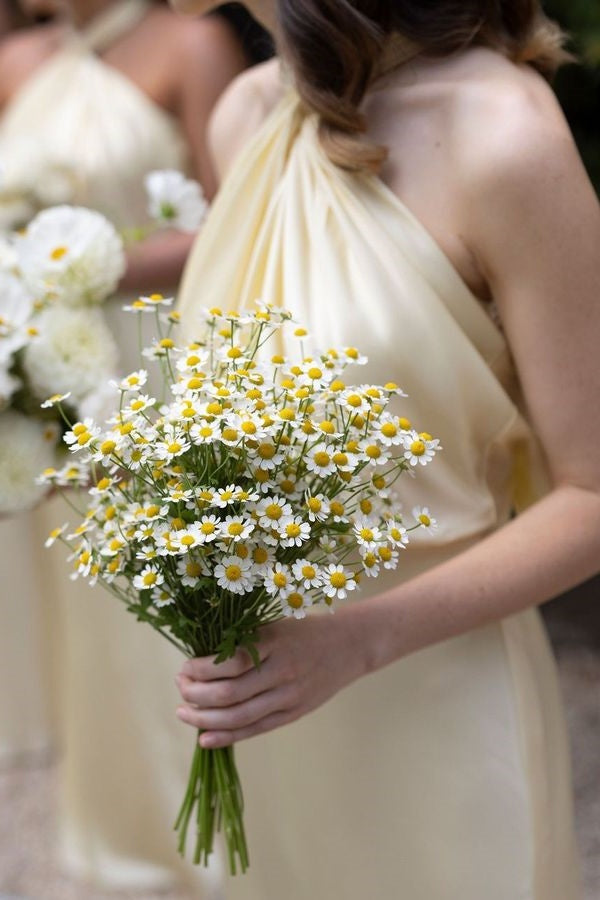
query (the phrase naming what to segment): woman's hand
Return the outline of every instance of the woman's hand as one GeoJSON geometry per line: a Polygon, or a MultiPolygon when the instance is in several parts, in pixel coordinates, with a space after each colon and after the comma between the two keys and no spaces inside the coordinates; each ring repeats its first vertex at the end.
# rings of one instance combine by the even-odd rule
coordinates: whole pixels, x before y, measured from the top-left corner
{"type": "Polygon", "coordinates": [[[247,651],[239,649],[233,658],[215,666],[214,656],[186,661],[177,680],[185,705],[178,708],[177,714],[181,720],[204,732],[199,740],[203,748],[223,747],[275,728],[295,720],[322,704],[340,690],[367,671],[366,656],[362,649],[360,637],[354,625],[351,607],[333,615],[315,615],[303,621],[284,620],[261,629],[259,646],[260,668],[255,667],[247,651]]]}

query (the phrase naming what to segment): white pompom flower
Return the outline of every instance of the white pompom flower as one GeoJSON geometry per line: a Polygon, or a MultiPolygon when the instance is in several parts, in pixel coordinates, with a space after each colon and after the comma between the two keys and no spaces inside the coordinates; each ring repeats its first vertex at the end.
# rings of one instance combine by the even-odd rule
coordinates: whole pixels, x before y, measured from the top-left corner
{"type": "Polygon", "coordinates": [[[33,311],[33,302],[29,293],[18,278],[9,272],[0,270],[0,363],[6,363],[11,356],[28,342],[29,338],[27,327],[33,311]]]}
{"type": "Polygon", "coordinates": [[[82,306],[100,304],[114,292],[125,270],[125,258],[122,240],[110,222],[98,212],[81,207],[58,206],[43,211],[36,216],[16,245],[20,270],[26,286],[36,298],[51,296],[70,306],[82,306]]]}
{"type": "Polygon", "coordinates": [[[180,172],[173,170],[158,170],[149,173],[144,180],[149,202],[148,211],[152,218],[161,225],[185,232],[196,232],[206,214],[207,206],[200,183],[187,178],[180,172]]]}
{"type": "Polygon", "coordinates": [[[55,461],[58,430],[47,423],[27,417],[13,411],[6,411],[0,415],[0,513],[15,513],[32,508],[39,502],[47,491],[47,487],[36,482],[36,478],[42,470],[52,465],[55,461]]]}
{"type": "Polygon", "coordinates": [[[113,337],[100,311],[96,309],[74,309],[63,307],[52,307],[41,314],[37,319],[38,334],[27,346],[24,353],[23,364],[32,392],[42,400],[53,394],[71,393],[72,401],[77,405],[111,378],[117,367],[117,348],[113,337]]]}

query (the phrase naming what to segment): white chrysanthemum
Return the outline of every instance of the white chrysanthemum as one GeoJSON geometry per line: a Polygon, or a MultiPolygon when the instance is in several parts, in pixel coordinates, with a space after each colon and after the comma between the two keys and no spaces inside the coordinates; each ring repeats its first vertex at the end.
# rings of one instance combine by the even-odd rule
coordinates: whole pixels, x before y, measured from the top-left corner
{"type": "Polygon", "coordinates": [[[26,285],[36,298],[51,293],[68,305],[75,306],[99,304],[114,292],[125,270],[125,258],[121,239],[111,223],[98,212],[81,207],[58,206],[39,213],[30,224],[25,234],[16,244],[20,268],[26,285]]]}
{"type": "Polygon", "coordinates": [[[101,383],[109,380],[117,365],[117,350],[114,339],[99,310],[54,307],[41,314],[37,320],[38,336],[25,348],[24,365],[33,392],[42,400],[53,394],[71,392],[74,402],[79,403],[90,393],[97,390],[101,383]]]}
{"type": "Polygon", "coordinates": [[[162,225],[186,232],[195,232],[200,225],[207,211],[207,204],[203,194],[202,189],[198,182],[188,179],[180,172],[173,170],[160,170],[149,173],[144,180],[149,202],[148,210],[153,219],[162,225]]]}
{"type": "Polygon", "coordinates": [[[44,469],[52,465],[55,459],[56,433],[44,423],[21,415],[12,411],[8,411],[0,414],[0,513],[12,513],[32,508],[44,495],[48,488],[36,483],[36,478],[44,469]]]}
{"type": "Polygon", "coordinates": [[[10,236],[0,235],[0,271],[12,273],[17,270],[18,260],[13,241],[10,236]]]}
{"type": "Polygon", "coordinates": [[[8,360],[15,352],[26,344],[29,339],[26,326],[31,316],[33,309],[32,298],[20,280],[8,272],[0,270],[0,363],[8,360]]]}
{"type": "Polygon", "coordinates": [[[21,386],[21,381],[17,378],[10,374],[8,370],[0,365],[0,410],[7,406],[12,396],[21,386]]]}

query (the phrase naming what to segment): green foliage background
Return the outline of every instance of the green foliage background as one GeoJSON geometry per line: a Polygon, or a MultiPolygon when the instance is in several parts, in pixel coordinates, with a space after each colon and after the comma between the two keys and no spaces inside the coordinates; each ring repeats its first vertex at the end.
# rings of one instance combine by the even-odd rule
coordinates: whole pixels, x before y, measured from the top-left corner
{"type": "Polygon", "coordinates": [[[570,47],[580,59],[582,65],[568,65],[560,72],[556,80],[555,87],[597,191],[600,193],[600,0],[546,0],[543,4],[546,12],[563,26],[570,36],[570,47]]]}

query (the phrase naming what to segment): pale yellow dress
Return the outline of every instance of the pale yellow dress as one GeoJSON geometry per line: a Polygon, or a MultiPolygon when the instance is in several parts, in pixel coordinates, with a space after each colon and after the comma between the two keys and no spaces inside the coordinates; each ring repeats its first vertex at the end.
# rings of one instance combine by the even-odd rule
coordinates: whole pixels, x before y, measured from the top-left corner
{"type": "MultiPolygon", "coordinates": [[[[226,900],[496,900],[579,900],[578,869],[573,834],[568,752],[554,663],[536,610],[531,610],[423,651],[356,683],[302,721],[238,746],[237,753],[246,794],[251,866],[248,875],[227,881],[226,900]]],[[[357,381],[397,381],[410,395],[403,408],[416,424],[440,437],[445,449],[420,478],[401,483],[408,510],[415,498],[428,503],[441,525],[436,534],[417,540],[387,581],[408,578],[452,556],[506,521],[515,503],[534,498],[534,440],[519,411],[516,379],[505,339],[426,230],[378,178],[346,174],[330,163],[319,146],[314,118],[301,115],[294,92],[287,93],[229,174],[189,262],[180,297],[186,336],[193,338],[198,303],[241,309],[259,297],[289,309],[308,327],[315,346],[356,345],[371,358],[367,369],[356,370],[357,381]]]]}
{"type": "MultiPolygon", "coordinates": [[[[179,655],[164,641],[121,609],[117,601],[100,588],[93,590],[83,582],[72,583],[60,549],[44,550],[41,545],[50,528],[74,517],[59,498],[35,514],[0,523],[0,565],[2,573],[0,651],[0,748],[7,759],[58,743],[63,755],[61,840],[63,858],[73,871],[106,886],[158,890],[186,879],[193,884],[197,874],[175,853],[172,826],[185,786],[194,737],[184,733],[173,715],[177,700],[174,677],[180,666],[179,655]],[[54,658],[59,665],[59,734],[48,713],[54,699],[49,688],[55,674],[44,662],[53,638],[59,646],[54,658]]],[[[31,77],[10,105],[0,124],[0,160],[25,136],[44,150],[44,158],[72,170],[75,190],[71,200],[101,210],[120,228],[139,226],[147,221],[144,175],[154,168],[188,168],[187,152],[177,123],[119,72],[105,64],[97,54],[140,21],[149,7],[143,0],[117,2],[82,34],[74,33],[66,45],[31,77]]],[[[119,298],[106,311],[120,347],[122,368],[139,367],[137,321],[120,310],[125,299],[119,298]]]]}

